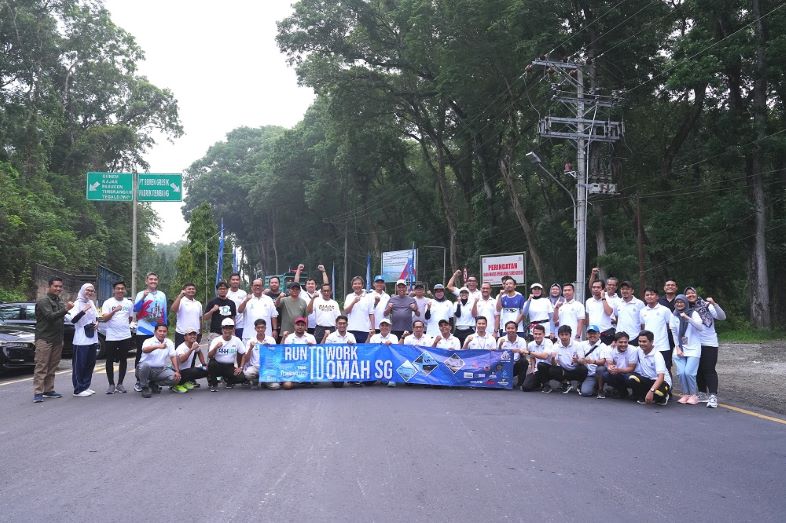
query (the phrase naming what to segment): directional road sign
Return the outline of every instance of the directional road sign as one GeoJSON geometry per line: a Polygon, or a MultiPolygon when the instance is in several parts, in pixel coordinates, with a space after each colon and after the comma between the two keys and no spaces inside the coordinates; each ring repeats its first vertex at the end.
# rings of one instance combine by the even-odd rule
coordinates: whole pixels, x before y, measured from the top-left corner
{"type": "Polygon", "coordinates": [[[182,201],[182,174],[172,174],[140,173],[138,176],[138,188],[137,199],[140,201],[157,202],[162,201],[182,201]]]}
{"type": "Polygon", "coordinates": [[[87,200],[108,201],[133,201],[133,173],[87,172],[86,194],[87,200]]]}

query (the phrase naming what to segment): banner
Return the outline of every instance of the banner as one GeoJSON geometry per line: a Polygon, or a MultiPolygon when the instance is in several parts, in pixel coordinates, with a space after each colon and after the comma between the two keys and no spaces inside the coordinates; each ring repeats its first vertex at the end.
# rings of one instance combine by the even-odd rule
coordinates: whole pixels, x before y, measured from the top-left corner
{"type": "Polygon", "coordinates": [[[386,381],[402,383],[480,388],[511,389],[513,378],[513,355],[510,351],[464,350],[457,351],[401,345],[369,344],[348,345],[259,345],[260,366],[259,381],[264,383],[275,382],[339,382],[386,381]]]}
{"type": "Polygon", "coordinates": [[[410,271],[414,274],[418,259],[418,250],[413,248],[404,250],[383,252],[381,259],[381,274],[387,283],[394,283],[399,279],[409,280],[410,275],[410,271]]]}
{"type": "Polygon", "coordinates": [[[500,286],[502,277],[508,275],[515,279],[518,285],[526,284],[526,252],[518,253],[486,255],[481,255],[481,283],[488,283],[494,286],[500,286]]]}

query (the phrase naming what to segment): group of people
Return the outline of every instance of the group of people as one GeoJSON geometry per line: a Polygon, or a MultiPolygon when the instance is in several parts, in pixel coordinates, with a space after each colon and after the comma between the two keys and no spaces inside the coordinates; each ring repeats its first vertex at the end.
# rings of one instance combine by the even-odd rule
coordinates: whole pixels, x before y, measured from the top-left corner
{"type": "MultiPolygon", "coordinates": [[[[678,294],[675,280],[665,282],[662,296],[655,288],[644,288],[643,301],[636,297],[632,283],[611,277],[602,281],[596,267],[588,278],[591,295],[584,304],[576,300],[573,283],[551,285],[547,292],[539,282],[531,284],[527,298],[516,290],[517,282],[510,276],[503,277],[501,292],[494,298],[491,285],[469,275],[461,288],[456,285],[463,272],[455,272],[446,285],[436,284],[427,295],[422,283],[410,288],[404,279],[394,282],[395,293],[389,296],[383,276],[375,276],[372,289],[367,290],[363,279],[356,276],[342,306],[333,298],[333,289],[323,266],[318,266],[321,282],[311,277],[301,286],[302,264],[285,291],[278,277],[270,277],[267,289],[261,279],[253,279],[249,293],[241,288],[242,278],[236,273],[216,285],[216,296],[204,306],[196,299],[196,285],[187,282],[170,305],[154,272],[146,275],[146,288],[128,300],[124,282],[115,282],[112,296],[98,308],[93,284],[82,285],[76,302],[62,303],[62,281],[52,278],[47,295],[36,303],[36,361],[34,401],[62,396],[54,390],[54,371],[61,355],[63,317],[75,326],[72,382],[77,398],[95,394],[90,387],[98,345],[98,327],[101,323],[105,331],[107,394],[123,393],[129,350],[136,347],[135,390],[148,398],[167,385],[173,392],[186,393],[206,378],[210,391],[217,391],[220,380],[227,389],[245,383],[258,387],[261,350],[276,350],[277,345],[386,343],[455,350],[509,350],[513,355],[517,389],[552,393],[552,383],[559,383],[564,394],[576,390],[581,397],[631,397],[641,403],[667,404],[671,396],[673,365],[681,386],[679,403],[717,407],[718,378],[715,368],[719,346],[714,321],[725,319],[725,313],[712,298],[702,299],[692,286],[678,294]],[[203,321],[207,323],[207,350],[201,350],[203,321]],[[169,314],[175,315],[174,342],[169,335],[169,314]],[[118,363],[117,382],[114,376],[114,362],[118,363]]],[[[293,388],[292,382],[265,384],[270,389],[293,388]]]]}

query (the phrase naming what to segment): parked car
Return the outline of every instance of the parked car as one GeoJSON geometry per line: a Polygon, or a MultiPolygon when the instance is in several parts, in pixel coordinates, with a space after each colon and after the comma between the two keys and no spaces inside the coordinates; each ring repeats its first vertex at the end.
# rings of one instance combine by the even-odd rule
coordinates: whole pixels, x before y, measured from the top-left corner
{"type": "MultiPolygon", "coordinates": [[[[35,303],[29,302],[13,302],[9,303],[0,303],[0,325],[12,326],[13,325],[35,326],[35,303]]],[[[64,339],[63,356],[71,356],[73,352],[74,325],[64,319],[64,339]]]]}
{"type": "Polygon", "coordinates": [[[35,364],[34,358],[35,350],[34,342],[35,332],[33,327],[22,325],[0,325],[0,370],[6,370],[16,368],[34,368],[35,364]]]}

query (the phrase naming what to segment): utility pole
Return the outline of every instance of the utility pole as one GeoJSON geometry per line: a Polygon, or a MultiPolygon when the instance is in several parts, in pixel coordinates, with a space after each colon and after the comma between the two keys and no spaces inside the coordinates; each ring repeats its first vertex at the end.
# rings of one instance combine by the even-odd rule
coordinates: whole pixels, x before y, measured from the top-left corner
{"type": "Polygon", "coordinates": [[[551,84],[552,100],[559,101],[572,112],[570,117],[547,116],[539,121],[539,134],[545,137],[566,139],[574,142],[577,150],[576,171],[567,173],[576,177],[575,222],[577,239],[576,248],[576,279],[574,283],[576,292],[576,299],[583,303],[586,295],[586,245],[587,207],[589,194],[616,194],[616,185],[609,183],[590,183],[590,175],[588,167],[589,149],[592,142],[615,142],[621,138],[624,133],[624,123],[598,118],[599,109],[610,109],[616,106],[618,101],[616,93],[612,96],[600,96],[595,92],[585,93],[583,64],[576,62],[560,61],[544,58],[533,61],[527,69],[537,66],[545,67],[547,71],[556,75],[556,81],[551,84]],[[566,84],[576,90],[575,94],[561,89],[566,84]]]}

